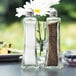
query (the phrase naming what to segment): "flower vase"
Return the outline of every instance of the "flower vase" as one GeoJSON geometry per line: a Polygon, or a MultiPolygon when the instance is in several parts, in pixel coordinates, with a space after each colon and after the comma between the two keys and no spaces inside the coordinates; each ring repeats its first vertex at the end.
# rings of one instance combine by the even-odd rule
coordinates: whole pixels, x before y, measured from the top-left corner
{"type": "Polygon", "coordinates": [[[45,63],[46,56],[47,50],[47,33],[46,22],[44,21],[38,21],[38,23],[36,29],[36,44],[37,58],[38,65],[40,68],[44,67],[45,63]]]}

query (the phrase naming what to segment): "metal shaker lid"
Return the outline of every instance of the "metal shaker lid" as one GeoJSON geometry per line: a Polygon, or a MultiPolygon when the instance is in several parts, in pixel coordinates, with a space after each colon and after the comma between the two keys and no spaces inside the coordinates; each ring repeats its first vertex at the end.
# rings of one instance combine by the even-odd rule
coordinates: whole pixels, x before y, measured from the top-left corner
{"type": "Polygon", "coordinates": [[[34,16],[34,13],[32,9],[28,9],[26,13],[26,16],[30,16],[28,17],[33,16],[34,16]]]}
{"type": "Polygon", "coordinates": [[[55,8],[50,8],[49,12],[48,10],[49,16],[53,17],[57,17],[58,16],[57,11],[55,8]]]}

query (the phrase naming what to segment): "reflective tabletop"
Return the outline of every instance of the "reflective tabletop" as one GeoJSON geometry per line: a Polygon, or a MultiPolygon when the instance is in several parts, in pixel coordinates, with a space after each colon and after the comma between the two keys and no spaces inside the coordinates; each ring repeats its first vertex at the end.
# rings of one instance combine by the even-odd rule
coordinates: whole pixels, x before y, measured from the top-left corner
{"type": "Polygon", "coordinates": [[[28,70],[30,71],[26,70],[22,70],[21,66],[21,62],[0,62],[0,75],[3,76],[76,76],[76,67],[74,66],[75,67],[68,66],[64,66],[64,68],[59,70],[46,70],[48,69],[44,70],[39,69],[41,70],[28,70]]]}

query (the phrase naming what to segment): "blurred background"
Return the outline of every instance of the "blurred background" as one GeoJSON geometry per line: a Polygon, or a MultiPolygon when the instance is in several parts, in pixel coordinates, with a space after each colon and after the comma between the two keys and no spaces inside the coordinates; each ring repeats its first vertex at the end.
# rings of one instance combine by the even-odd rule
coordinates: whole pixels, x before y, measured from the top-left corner
{"type": "MultiPolygon", "coordinates": [[[[0,0],[0,42],[4,42],[8,43],[12,45],[12,48],[15,48],[19,50],[23,50],[24,48],[24,34],[23,21],[22,23],[23,17],[19,18],[15,16],[16,12],[16,8],[18,7],[22,7],[23,5],[23,3],[24,5],[26,1],[30,1],[28,0],[0,0]]],[[[61,19],[60,36],[60,47],[62,52],[66,50],[76,50],[76,0],[61,0],[60,4],[58,5],[52,6],[54,7],[58,10],[58,14],[61,19]]]]}

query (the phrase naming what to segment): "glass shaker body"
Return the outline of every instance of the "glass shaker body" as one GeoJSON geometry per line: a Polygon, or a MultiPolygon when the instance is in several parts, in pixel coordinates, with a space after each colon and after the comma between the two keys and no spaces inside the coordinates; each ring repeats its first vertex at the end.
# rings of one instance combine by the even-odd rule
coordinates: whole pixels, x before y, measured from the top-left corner
{"type": "Polygon", "coordinates": [[[37,67],[37,61],[36,57],[37,59],[36,54],[36,24],[37,22],[35,17],[32,17],[28,16],[30,17],[25,17],[23,21],[24,21],[24,37],[25,35],[24,40],[24,51],[23,55],[22,66],[24,68],[28,68],[26,69],[30,68],[32,69],[36,67],[37,67]]]}
{"type": "Polygon", "coordinates": [[[48,37],[48,46],[47,44],[48,50],[46,58],[46,68],[58,68],[62,67],[61,64],[60,51],[60,25],[61,19],[58,17],[53,17],[55,16],[51,17],[48,17],[47,19],[47,23],[48,37]]]}

